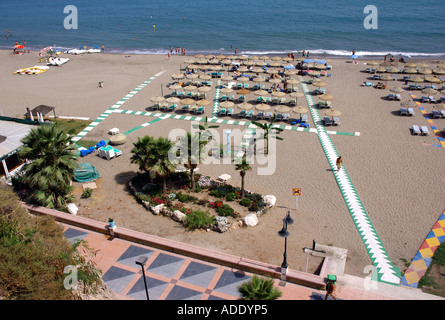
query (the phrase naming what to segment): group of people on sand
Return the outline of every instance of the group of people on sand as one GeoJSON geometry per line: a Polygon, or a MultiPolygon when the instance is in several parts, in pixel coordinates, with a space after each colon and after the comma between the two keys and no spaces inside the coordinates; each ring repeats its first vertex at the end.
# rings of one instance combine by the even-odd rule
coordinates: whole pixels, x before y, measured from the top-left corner
{"type": "Polygon", "coordinates": [[[173,47],[170,47],[170,51],[168,53],[168,58],[169,58],[175,53],[177,55],[186,55],[186,50],[185,48],[175,47],[175,52],[172,51],[174,51],[173,47]]]}

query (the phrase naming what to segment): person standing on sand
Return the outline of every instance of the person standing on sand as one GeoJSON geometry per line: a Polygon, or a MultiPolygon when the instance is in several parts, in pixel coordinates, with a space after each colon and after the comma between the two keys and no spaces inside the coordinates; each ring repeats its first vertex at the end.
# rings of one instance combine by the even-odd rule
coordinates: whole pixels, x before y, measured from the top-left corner
{"type": "Polygon", "coordinates": [[[337,171],[341,171],[340,170],[342,166],[342,158],[343,157],[339,156],[336,161],[337,171]]]}
{"type": "Polygon", "coordinates": [[[326,291],[327,291],[325,296],[325,300],[327,300],[329,296],[332,296],[333,299],[336,300],[336,289],[335,284],[331,281],[333,280],[329,280],[326,286],[326,291]]]}
{"type": "Polygon", "coordinates": [[[234,52],[236,56],[237,52],[237,48],[235,48],[235,52],[234,52]]]}

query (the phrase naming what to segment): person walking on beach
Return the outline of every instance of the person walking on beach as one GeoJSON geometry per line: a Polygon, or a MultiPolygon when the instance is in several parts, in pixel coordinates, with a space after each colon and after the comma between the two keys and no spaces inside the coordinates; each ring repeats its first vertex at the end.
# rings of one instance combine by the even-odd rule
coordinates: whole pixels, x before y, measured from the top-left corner
{"type": "Polygon", "coordinates": [[[337,171],[341,171],[340,170],[342,166],[342,158],[343,157],[339,156],[336,161],[337,171]]]}
{"type": "Polygon", "coordinates": [[[332,296],[333,299],[336,300],[336,289],[335,285],[332,280],[329,280],[326,286],[326,291],[327,291],[325,296],[325,300],[327,300],[329,296],[332,296]]]}

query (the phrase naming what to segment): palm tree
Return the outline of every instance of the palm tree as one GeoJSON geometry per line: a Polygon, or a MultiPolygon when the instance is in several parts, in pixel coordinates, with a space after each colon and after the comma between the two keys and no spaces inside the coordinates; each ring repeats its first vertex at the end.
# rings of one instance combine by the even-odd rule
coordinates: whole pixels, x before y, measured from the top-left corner
{"type": "Polygon", "coordinates": [[[20,156],[30,161],[24,165],[22,181],[34,190],[33,199],[40,205],[50,208],[60,208],[66,206],[68,202],[73,201],[71,182],[75,175],[75,171],[78,167],[76,158],[71,151],[75,150],[74,144],[71,140],[73,134],[68,134],[60,128],[54,125],[43,125],[34,129],[25,137],[21,141],[24,145],[19,152],[20,156]]]}
{"type": "Polygon", "coordinates": [[[201,139],[201,135],[198,133],[193,133],[188,132],[185,136],[181,137],[179,143],[179,148],[182,152],[178,150],[179,156],[179,162],[183,164],[186,168],[190,170],[191,180],[191,188],[193,192],[195,189],[195,181],[194,172],[203,158],[204,157],[203,150],[208,141],[207,139],[201,139]]]}
{"type": "Polygon", "coordinates": [[[282,292],[278,289],[273,287],[273,283],[274,283],[273,279],[269,279],[260,277],[255,274],[250,280],[241,284],[238,288],[238,292],[242,294],[241,300],[275,300],[282,296],[282,292]]]}
{"type": "Polygon", "coordinates": [[[240,198],[243,199],[245,191],[244,190],[244,178],[246,174],[246,172],[252,170],[251,166],[250,165],[247,161],[245,156],[244,156],[241,163],[235,165],[235,169],[240,171],[241,181],[241,191],[240,198]]]}
{"type": "Polygon", "coordinates": [[[163,183],[163,191],[167,192],[167,177],[175,170],[175,166],[169,159],[169,152],[173,145],[170,140],[162,137],[156,139],[146,136],[142,138],[138,138],[138,142],[134,143],[134,147],[131,151],[133,154],[130,162],[139,164],[139,169],[151,173],[153,173],[162,179],[163,183]]]}
{"type": "Polygon", "coordinates": [[[283,140],[283,138],[276,136],[284,130],[280,128],[275,128],[274,126],[276,119],[276,115],[274,114],[272,118],[270,123],[264,123],[253,121],[252,122],[253,124],[262,129],[264,133],[259,137],[266,140],[266,149],[265,154],[269,154],[269,136],[273,138],[275,138],[279,140],[283,140]]]}
{"type": "Polygon", "coordinates": [[[154,139],[150,136],[145,136],[141,138],[139,136],[137,142],[133,143],[134,147],[131,151],[132,155],[130,159],[131,163],[134,163],[138,165],[140,171],[144,171],[149,174],[151,169],[147,166],[148,162],[148,158],[150,154],[154,144],[154,139]]]}

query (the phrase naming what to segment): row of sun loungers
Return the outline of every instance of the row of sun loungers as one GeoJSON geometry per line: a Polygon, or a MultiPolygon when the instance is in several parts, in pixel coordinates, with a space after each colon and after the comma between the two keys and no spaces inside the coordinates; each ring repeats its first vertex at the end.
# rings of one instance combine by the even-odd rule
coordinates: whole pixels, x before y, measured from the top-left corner
{"type": "Polygon", "coordinates": [[[200,93],[190,92],[186,93],[182,91],[176,91],[171,93],[171,96],[179,98],[184,98],[201,99],[206,99],[206,94],[204,93],[200,93]]]}
{"type": "Polygon", "coordinates": [[[409,108],[401,107],[400,110],[400,115],[402,116],[406,115],[404,116],[412,116],[414,115],[414,111],[413,108],[409,108]]]}
{"type": "Polygon", "coordinates": [[[335,126],[340,125],[340,121],[338,117],[333,117],[332,119],[326,116],[323,118],[323,122],[325,126],[329,126],[333,125],[335,126]]]}
{"type": "Polygon", "coordinates": [[[439,110],[441,111],[436,110],[432,110],[432,117],[435,118],[445,118],[445,110],[439,110]]]}
{"type": "Polygon", "coordinates": [[[418,125],[412,125],[411,130],[413,135],[429,135],[429,131],[427,127],[428,126],[420,126],[420,130],[418,125]]]}
{"type": "Polygon", "coordinates": [[[435,97],[433,96],[422,96],[421,98],[421,102],[426,103],[430,102],[431,103],[437,103],[437,101],[435,97]]]}
{"type": "Polygon", "coordinates": [[[395,95],[391,93],[389,93],[387,97],[388,100],[399,101],[401,101],[401,95],[399,94],[395,94],[395,95]]]}

